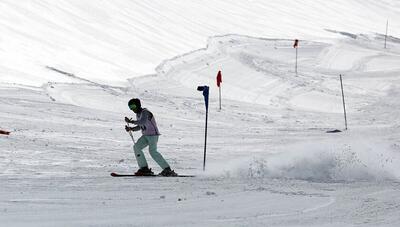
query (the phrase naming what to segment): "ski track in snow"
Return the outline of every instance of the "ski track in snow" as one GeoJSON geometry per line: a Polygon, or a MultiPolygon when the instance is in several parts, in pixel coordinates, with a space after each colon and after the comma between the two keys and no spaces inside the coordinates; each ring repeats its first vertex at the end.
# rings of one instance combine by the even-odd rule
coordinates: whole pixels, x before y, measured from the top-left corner
{"type": "MultiPolygon", "coordinates": [[[[309,3],[295,1],[284,7],[278,1],[264,2],[255,0],[232,2],[221,1],[185,2],[178,7],[168,1],[158,2],[101,1],[98,5],[85,1],[45,1],[26,4],[8,1],[0,3],[7,10],[1,10],[1,42],[9,44],[0,46],[0,128],[12,131],[9,136],[0,135],[0,224],[6,226],[356,226],[400,226],[400,199],[399,80],[400,43],[396,33],[388,39],[388,49],[382,49],[383,35],[370,33],[379,29],[386,16],[398,18],[400,5],[395,1],[317,1],[309,3]],[[111,178],[109,172],[131,173],[136,169],[131,140],[124,130],[124,116],[133,116],[125,104],[131,97],[140,97],[144,105],[155,114],[161,133],[159,149],[178,173],[198,175],[194,178],[161,178],[153,179],[111,178]],[[204,120],[204,101],[196,86],[211,85],[207,159],[207,171],[202,171],[204,120]],[[337,134],[326,134],[327,130],[344,128],[338,74],[343,74],[349,125],[349,131],[337,134]],[[218,70],[222,70],[223,109],[219,111],[215,77],[218,70]],[[294,73],[294,53],[292,38],[301,35],[299,50],[299,74],[294,73]],[[73,77],[46,69],[46,65],[70,72],[73,77]],[[269,34],[282,38],[260,38],[269,34]],[[280,18],[280,27],[272,18],[280,18]],[[310,12],[307,18],[303,12],[310,12]]],[[[149,163],[156,173],[162,170],[148,157],[149,163]]],[[[399,27],[396,19],[390,25],[399,27]]]]}

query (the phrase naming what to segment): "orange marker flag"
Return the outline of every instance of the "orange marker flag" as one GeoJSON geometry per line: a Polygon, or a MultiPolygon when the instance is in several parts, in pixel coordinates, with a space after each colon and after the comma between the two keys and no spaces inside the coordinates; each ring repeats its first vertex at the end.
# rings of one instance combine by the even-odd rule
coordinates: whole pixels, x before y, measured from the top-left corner
{"type": "Polygon", "coordinates": [[[9,135],[10,133],[11,132],[5,131],[0,129],[0,134],[9,135]]]}
{"type": "Polygon", "coordinates": [[[298,46],[298,41],[300,40],[296,39],[295,39],[294,43],[293,48],[297,48],[298,46]]]}
{"type": "Polygon", "coordinates": [[[216,78],[217,82],[217,86],[220,87],[220,85],[222,82],[222,77],[221,70],[220,72],[219,70],[216,78]]]}

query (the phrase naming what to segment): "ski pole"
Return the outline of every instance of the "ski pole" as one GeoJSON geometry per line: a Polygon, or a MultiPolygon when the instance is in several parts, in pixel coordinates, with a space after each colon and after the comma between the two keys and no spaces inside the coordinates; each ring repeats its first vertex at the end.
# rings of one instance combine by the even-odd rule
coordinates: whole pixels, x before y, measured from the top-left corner
{"type": "MultiPolygon", "coordinates": [[[[131,131],[129,130],[128,132],[134,144],[135,144],[135,140],[133,136],[131,131]]],[[[128,128],[129,127],[129,123],[127,123],[128,128]]]]}

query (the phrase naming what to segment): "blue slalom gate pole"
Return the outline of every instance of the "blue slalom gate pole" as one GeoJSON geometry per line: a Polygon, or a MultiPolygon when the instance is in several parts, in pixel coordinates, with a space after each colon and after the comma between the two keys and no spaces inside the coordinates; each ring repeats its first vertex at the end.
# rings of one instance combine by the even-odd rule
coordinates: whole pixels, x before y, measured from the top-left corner
{"type": "Polygon", "coordinates": [[[206,111],[205,129],[205,135],[204,150],[203,167],[203,171],[205,171],[206,159],[206,154],[207,142],[207,138],[208,120],[208,112],[209,88],[208,86],[198,86],[197,89],[198,91],[202,91],[203,93],[205,103],[206,111]]]}

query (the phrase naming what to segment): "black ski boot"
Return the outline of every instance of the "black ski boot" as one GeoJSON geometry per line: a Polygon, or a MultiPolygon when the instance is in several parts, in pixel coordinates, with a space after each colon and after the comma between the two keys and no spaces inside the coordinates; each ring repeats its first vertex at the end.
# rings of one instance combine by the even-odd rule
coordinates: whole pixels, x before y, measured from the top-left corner
{"type": "Polygon", "coordinates": [[[178,174],[174,172],[175,171],[170,169],[172,168],[168,167],[166,168],[160,173],[158,174],[161,176],[171,177],[178,176],[178,174]]]}
{"type": "Polygon", "coordinates": [[[135,174],[137,176],[151,176],[155,174],[151,171],[151,167],[150,169],[147,167],[143,167],[139,169],[135,174]]]}

